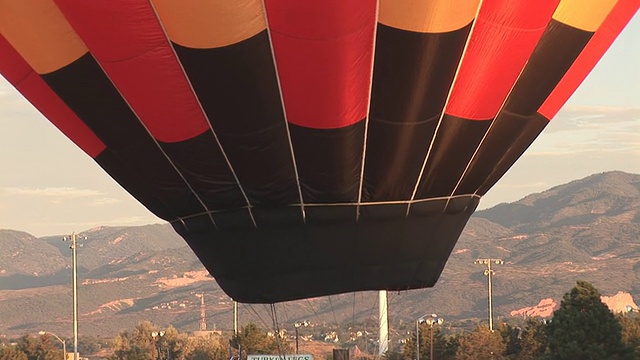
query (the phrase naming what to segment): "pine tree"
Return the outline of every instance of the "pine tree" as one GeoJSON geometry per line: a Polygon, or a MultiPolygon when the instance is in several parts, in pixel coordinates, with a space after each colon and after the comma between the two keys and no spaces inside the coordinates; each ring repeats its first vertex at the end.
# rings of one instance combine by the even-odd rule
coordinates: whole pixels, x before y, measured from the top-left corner
{"type": "Polygon", "coordinates": [[[547,328],[548,344],[551,359],[622,359],[633,358],[629,347],[623,344],[621,325],[610,310],[601,300],[598,290],[586,281],[577,281],[577,285],[567,293],[564,296],[560,306],[554,313],[553,319],[547,328]]]}
{"type": "Polygon", "coordinates": [[[521,360],[532,360],[541,358],[545,351],[547,345],[546,328],[546,324],[539,319],[535,318],[529,318],[526,323],[520,334],[519,342],[520,344],[520,351],[517,358],[521,360]]]}

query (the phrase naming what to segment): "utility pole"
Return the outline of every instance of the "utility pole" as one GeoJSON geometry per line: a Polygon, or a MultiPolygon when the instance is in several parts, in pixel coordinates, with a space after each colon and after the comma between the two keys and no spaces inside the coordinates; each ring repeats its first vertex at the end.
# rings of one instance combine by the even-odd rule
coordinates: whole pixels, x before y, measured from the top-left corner
{"type": "Polygon", "coordinates": [[[500,265],[504,264],[503,260],[499,259],[494,259],[488,258],[486,259],[478,259],[474,261],[474,264],[486,265],[486,270],[484,270],[484,275],[488,277],[488,307],[489,323],[490,331],[494,332],[493,331],[493,320],[492,297],[492,276],[494,275],[494,271],[492,269],[492,263],[496,265],[500,265]]]}

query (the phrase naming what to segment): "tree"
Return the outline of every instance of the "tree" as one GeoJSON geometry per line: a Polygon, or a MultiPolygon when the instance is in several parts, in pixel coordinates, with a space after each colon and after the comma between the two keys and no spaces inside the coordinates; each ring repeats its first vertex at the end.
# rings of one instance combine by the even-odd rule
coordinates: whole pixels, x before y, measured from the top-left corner
{"type": "Polygon", "coordinates": [[[188,352],[187,350],[185,360],[229,360],[229,355],[228,348],[221,343],[217,336],[210,336],[206,337],[192,337],[188,339],[187,344],[188,352]]]}
{"type": "MultiPolygon", "coordinates": [[[[113,339],[111,350],[113,351],[110,360],[151,360],[154,356],[158,360],[197,360],[201,359],[216,360],[229,360],[228,342],[219,335],[213,334],[206,336],[189,336],[184,333],[180,333],[172,326],[167,327],[160,337],[158,328],[147,320],[138,324],[131,332],[123,331],[113,339]],[[156,333],[155,339],[152,335],[156,333]]],[[[250,330],[248,338],[253,338],[255,334],[250,330]]]]}
{"type": "Polygon", "coordinates": [[[533,360],[541,358],[543,355],[547,346],[546,328],[546,324],[539,319],[533,318],[529,318],[527,321],[520,334],[519,340],[520,346],[520,351],[517,358],[521,360],[533,360]]]}
{"type": "Polygon", "coordinates": [[[158,348],[161,353],[158,358],[163,360],[172,359],[180,359],[184,358],[185,350],[185,343],[187,342],[188,336],[185,334],[180,334],[176,328],[172,326],[170,326],[165,329],[164,335],[158,342],[158,348]]]}
{"type": "Polygon", "coordinates": [[[520,338],[519,340],[521,330],[519,327],[508,324],[504,322],[500,322],[497,327],[497,331],[501,336],[505,345],[505,354],[508,358],[516,355],[520,353],[522,349],[521,347],[520,338]]]}
{"type": "Polygon", "coordinates": [[[291,351],[285,341],[277,336],[272,337],[267,335],[265,331],[261,329],[255,324],[249,323],[238,332],[231,340],[232,347],[237,349],[241,348],[244,355],[249,354],[275,354],[290,353],[291,351]]]}
{"type": "Polygon", "coordinates": [[[398,360],[402,359],[407,360],[411,360],[416,358],[416,342],[415,333],[414,336],[410,338],[405,339],[400,353],[398,353],[398,354],[400,358],[394,360],[398,360]]]}
{"type": "Polygon", "coordinates": [[[620,323],[606,305],[601,301],[599,292],[594,286],[585,281],[577,281],[577,285],[564,295],[560,307],[554,313],[551,323],[547,325],[548,346],[551,359],[627,359],[633,356],[631,349],[622,342],[622,331],[620,323]]]}
{"type": "Polygon", "coordinates": [[[26,334],[18,339],[16,349],[26,355],[28,360],[56,360],[62,357],[62,350],[58,349],[56,344],[54,344],[51,337],[47,335],[40,337],[33,337],[28,334],[26,334]]]}
{"type": "Polygon", "coordinates": [[[623,343],[632,348],[633,348],[636,355],[640,355],[640,317],[634,316],[626,316],[621,314],[617,317],[620,322],[622,329],[622,337],[623,343]]]}
{"type": "Polygon", "coordinates": [[[128,354],[131,350],[131,341],[128,333],[126,330],[121,332],[114,338],[111,346],[113,353],[110,358],[112,360],[126,360],[128,354]]]}
{"type": "Polygon", "coordinates": [[[458,342],[459,346],[456,352],[456,359],[464,360],[487,359],[506,359],[506,344],[499,332],[491,331],[486,325],[480,325],[470,333],[459,337],[458,342]]]}
{"type": "Polygon", "coordinates": [[[90,336],[80,336],[78,339],[78,352],[83,355],[88,355],[93,354],[99,351],[102,347],[102,345],[98,339],[90,336]]]}
{"type": "Polygon", "coordinates": [[[406,359],[404,355],[401,352],[389,350],[390,351],[385,352],[382,357],[385,360],[404,360],[406,359]]]}
{"type": "Polygon", "coordinates": [[[18,350],[16,346],[2,346],[4,347],[0,347],[0,360],[28,360],[27,354],[23,352],[19,350],[18,350]]]}
{"type": "Polygon", "coordinates": [[[143,321],[136,326],[131,333],[124,331],[114,338],[112,344],[113,354],[110,359],[117,360],[152,360],[154,352],[153,348],[154,344],[152,339],[152,333],[158,329],[149,321],[143,321]]]}
{"type": "MultiPolygon", "coordinates": [[[[419,328],[420,354],[420,360],[430,360],[431,332],[433,329],[433,340],[434,358],[439,359],[447,359],[447,353],[450,352],[450,345],[448,339],[444,334],[441,326],[435,325],[432,329],[430,324],[422,323],[419,328]]],[[[408,339],[406,339],[402,347],[401,353],[396,353],[395,356],[408,360],[415,359],[417,350],[415,332],[412,337],[408,339]]]]}

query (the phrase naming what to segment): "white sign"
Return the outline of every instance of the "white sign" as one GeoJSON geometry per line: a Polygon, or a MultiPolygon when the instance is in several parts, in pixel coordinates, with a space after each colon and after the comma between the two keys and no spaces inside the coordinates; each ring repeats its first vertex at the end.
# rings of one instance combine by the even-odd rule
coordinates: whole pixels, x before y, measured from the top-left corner
{"type": "Polygon", "coordinates": [[[313,355],[309,354],[297,354],[293,355],[289,354],[290,355],[248,355],[247,360],[314,360],[313,355]]]}

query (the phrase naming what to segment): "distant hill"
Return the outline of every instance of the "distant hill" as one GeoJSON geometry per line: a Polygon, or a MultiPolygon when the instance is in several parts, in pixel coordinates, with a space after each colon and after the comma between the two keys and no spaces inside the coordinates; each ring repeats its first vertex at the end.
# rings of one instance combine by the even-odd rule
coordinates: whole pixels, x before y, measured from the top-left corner
{"type": "MultiPolygon", "coordinates": [[[[437,285],[433,288],[389,294],[390,322],[393,328],[409,327],[424,313],[436,313],[448,319],[485,319],[487,290],[483,267],[472,263],[477,258],[502,258],[506,264],[495,267],[494,288],[494,314],[499,318],[536,305],[543,299],[554,299],[557,304],[578,278],[590,281],[606,296],[625,291],[635,295],[640,292],[640,280],[636,275],[640,266],[640,175],[615,172],[594,175],[530,195],[514,203],[502,204],[476,213],[469,222],[453,252],[437,285]]],[[[232,302],[217,286],[182,239],[167,224],[137,227],[100,227],[80,233],[82,246],[78,250],[80,289],[80,333],[88,335],[114,336],[119,330],[130,329],[141,320],[150,320],[161,326],[171,324],[182,330],[197,330],[200,300],[194,294],[205,293],[209,328],[232,329],[232,302]]],[[[20,231],[0,230],[0,334],[18,335],[43,329],[65,336],[71,336],[70,251],[61,236],[35,237],[20,231]]],[[[374,291],[290,302],[276,305],[278,320],[284,328],[296,321],[308,319],[316,323],[339,324],[345,328],[355,323],[366,324],[375,332],[378,300],[374,291]]],[[[272,327],[271,314],[268,306],[240,305],[240,320],[272,327]]],[[[238,264],[242,267],[242,254],[238,255],[238,264]]]]}
{"type": "Polygon", "coordinates": [[[543,228],[555,226],[590,224],[597,220],[606,218],[613,222],[625,223],[627,222],[640,223],[640,175],[630,174],[619,172],[608,172],[590,176],[586,178],[555,187],[541,193],[532,194],[514,203],[498,205],[492,208],[476,213],[479,216],[511,229],[519,231],[534,231],[543,228]]]}

